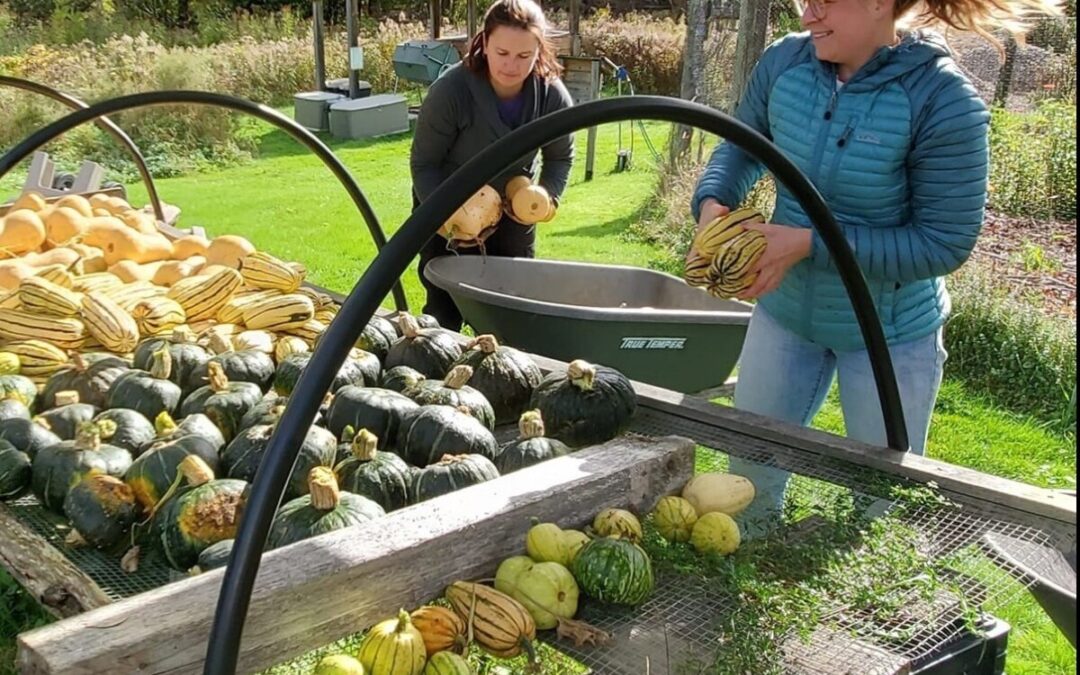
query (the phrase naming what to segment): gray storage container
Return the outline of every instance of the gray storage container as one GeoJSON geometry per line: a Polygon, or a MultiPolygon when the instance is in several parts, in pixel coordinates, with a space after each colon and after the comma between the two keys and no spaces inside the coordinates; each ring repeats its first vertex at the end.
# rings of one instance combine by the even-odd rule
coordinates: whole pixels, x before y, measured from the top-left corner
{"type": "Polygon", "coordinates": [[[294,116],[297,123],[306,128],[313,131],[327,131],[329,127],[329,120],[328,116],[330,105],[343,99],[341,94],[319,91],[298,93],[294,97],[294,116]]]}
{"type": "Polygon", "coordinates": [[[409,131],[408,111],[406,97],[394,94],[381,94],[353,100],[342,100],[331,104],[329,114],[329,128],[333,137],[355,139],[375,137],[409,131]]]}

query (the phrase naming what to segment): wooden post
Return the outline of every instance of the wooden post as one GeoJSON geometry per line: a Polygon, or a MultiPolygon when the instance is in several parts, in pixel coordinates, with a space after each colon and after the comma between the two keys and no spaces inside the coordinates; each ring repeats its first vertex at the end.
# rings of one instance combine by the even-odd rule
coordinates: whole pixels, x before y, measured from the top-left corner
{"type": "MultiPolygon", "coordinates": [[[[531,517],[573,528],[587,525],[602,508],[617,506],[646,514],[661,496],[677,493],[694,472],[694,444],[689,439],[624,437],[403,509],[374,520],[264,554],[240,648],[239,673],[258,671],[358,631],[405,608],[416,607],[440,595],[451,581],[491,577],[501,559],[521,553],[531,517]]],[[[200,674],[223,571],[215,570],[20,635],[18,662],[20,672],[72,675],[139,673],[200,674]]]]}
{"type": "MultiPolygon", "coordinates": [[[[561,58],[564,69],[563,79],[575,105],[598,99],[600,94],[601,83],[600,58],[564,56],[561,58]]],[[[585,181],[592,180],[594,169],[597,132],[597,127],[589,127],[587,134],[587,142],[585,172],[585,181]]]]}
{"type": "Polygon", "coordinates": [[[313,36],[315,81],[315,91],[326,91],[324,36],[324,16],[322,0],[314,0],[312,4],[313,16],[313,36]]]}
{"type": "Polygon", "coordinates": [[[467,38],[466,53],[477,31],[477,13],[476,0],[467,0],[467,38]]]}
{"type": "Polygon", "coordinates": [[[581,56],[580,28],[580,0],[570,0],[569,7],[570,56],[581,56]]]}
{"type": "Polygon", "coordinates": [[[1005,57],[999,72],[997,80],[993,102],[994,105],[1004,108],[1006,106],[1011,86],[1018,44],[1015,38],[1010,34],[1006,36],[1005,51],[1005,57]]]}
{"type": "Polygon", "coordinates": [[[738,27],[738,33],[729,112],[734,110],[750,77],[753,69],[764,50],[769,18],[768,3],[760,0],[741,0],[738,27]]]}
{"type": "Polygon", "coordinates": [[[442,0],[429,0],[429,33],[430,39],[435,40],[439,39],[441,35],[442,0]]]}
{"type": "MultiPolygon", "coordinates": [[[[689,0],[687,23],[681,83],[681,98],[688,100],[699,100],[703,82],[705,65],[704,61],[705,43],[708,38],[710,0],[689,0]]],[[[673,166],[683,157],[690,147],[694,129],[685,125],[676,125],[670,141],[670,160],[673,166]]]]}

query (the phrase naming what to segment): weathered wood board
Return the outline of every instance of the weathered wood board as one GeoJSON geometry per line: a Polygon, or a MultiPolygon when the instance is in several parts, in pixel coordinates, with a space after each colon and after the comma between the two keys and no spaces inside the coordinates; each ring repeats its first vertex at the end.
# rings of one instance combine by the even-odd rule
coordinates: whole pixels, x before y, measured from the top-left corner
{"type": "MultiPolygon", "coordinates": [[[[250,672],[278,663],[371,625],[402,607],[415,607],[440,594],[451,580],[491,576],[499,560],[520,552],[531,517],[579,527],[604,507],[623,506],[646,513],[660,496],[677,491],[693,474],[694,443],[677,437],[650,439],[627,436],[399,511],[373,522],[304,541],[264,556],[254,591],[240,653],[240,672],[250,672]]],[[[201,669],[223,571],[216,570],[19,635],[18,666],[26,673],[88,674],[93,673],[198,673],[201,669]]]]}

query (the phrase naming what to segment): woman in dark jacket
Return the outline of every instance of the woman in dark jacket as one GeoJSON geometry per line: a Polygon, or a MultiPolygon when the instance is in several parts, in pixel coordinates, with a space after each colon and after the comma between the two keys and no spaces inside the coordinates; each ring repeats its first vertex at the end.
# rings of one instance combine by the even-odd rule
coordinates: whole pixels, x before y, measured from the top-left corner
{"type": "MultiPolygon", "coordinates": [[[[470,158],[512,130],[539,117],[573,105],[569,93],[559,77],[561,68],[545,35],[546,23],[542,10],[533,0],[497,0],[485,13],[483,31],[474,38],[463,63],[448,70],[431,86],[418,117],[410,160],[415,207],[470,158]]],[[[449,295],[426,280],[422,271],[430,259],[451,253],[446,239],[435,235],[420,253],[419,275],[428,295],[423,311],[435,317],[444,328],[460,330],[462,318],[449,295]]],[[[573,158],[573,135],[556,140],[541,149],[542,165],[538,182],[557,203],[567,184],[573,158]]],[[[535,225],[526,226],[504,215],[493,234],[484,242],[484,253],[496,256],[534,257],[535,225]]],[[[530,153],[490,183],[502,195],[507,181],[515,175],[537,176],[537,152],[530,153]]],[[[458,253],[479,253],[479,248],[459,249],[458,253]]]]}

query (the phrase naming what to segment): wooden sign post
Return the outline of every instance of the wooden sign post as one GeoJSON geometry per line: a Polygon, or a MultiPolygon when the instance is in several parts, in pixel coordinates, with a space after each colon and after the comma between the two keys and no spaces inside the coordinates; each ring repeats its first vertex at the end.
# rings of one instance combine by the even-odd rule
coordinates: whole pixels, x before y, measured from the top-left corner
{"type": "MultiPolygon", "coordinates": [[[[563,79],[575,105],[594,100],[599,99],[602,82],[601,68],[601,59],[597,57],[573,56],[564,55],[559,57],[564,68],[563,79]]],[[[586,182],[593,178],[595,155],[597,128],[592,126],[588,131],[585,177],[586,182]]]]}

